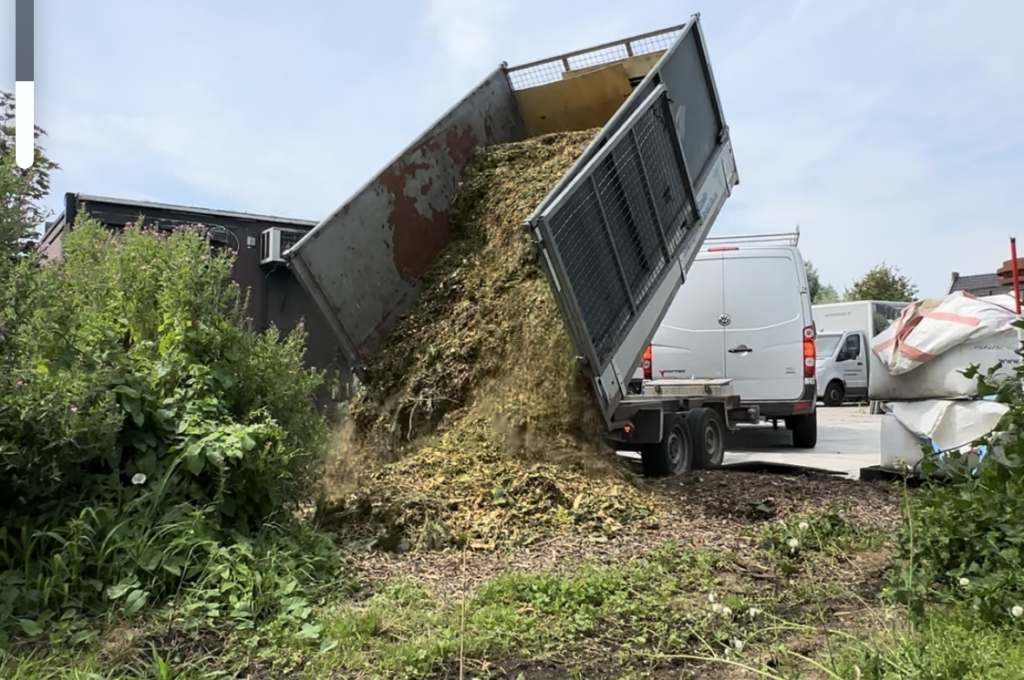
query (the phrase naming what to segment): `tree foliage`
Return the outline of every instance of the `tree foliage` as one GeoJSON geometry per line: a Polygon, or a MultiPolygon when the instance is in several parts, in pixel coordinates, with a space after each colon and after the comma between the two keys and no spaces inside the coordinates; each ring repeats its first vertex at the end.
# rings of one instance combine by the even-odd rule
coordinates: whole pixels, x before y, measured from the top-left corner
{"type": "Polygon", "coordinates": [[[839,302],[839,296],[832,285],[822,285],[819,273],[811,261],[805,259],[805,268],[808,285],[808,291],[812,304],[822,304],[835,302],[839,302]]]}
{"type": "Polygon", "coordinates": [[[899,268],[894,265],[889,265],[883,262],[867,272],[848,289],[844,296],[846,300],[871,300],[901,302],[911,302],[915,300],[918,294],[917,286],[906,276],[900,273],[899,268]]]}
{"type": "Polygon", "coordinates": [[[15,162],[14,96],[8,92],[0,91],[0,255],[7,257],[19,253],[26,253],[36,245],[37,239],[36,229],[44,223],[49,214],[41,201],[49,194],[51,173],[60,167],[48,158],[38,142],[46,133],[41,127],[35,127],[36,144],[34,164],[28,169],[20,169],[15,162]]]}

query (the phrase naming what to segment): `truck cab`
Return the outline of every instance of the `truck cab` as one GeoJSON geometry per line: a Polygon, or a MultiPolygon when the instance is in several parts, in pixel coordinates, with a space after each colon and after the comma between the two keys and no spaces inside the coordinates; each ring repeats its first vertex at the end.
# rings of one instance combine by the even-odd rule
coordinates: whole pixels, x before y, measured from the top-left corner
{"type": "Polygon", "coordinates": [[[868,339],[862,331],[853,330],[842,333],[826,333],[818,334],[815,341],[816,351],[817,396],[827,406],[839,406],[847,399],[866,395],[868,388],[868,372],[867,363],[868,339]]]}
{"type": "Polygon", "coordinates": [[[866,399],[868,395],[869,373],[870,368],[869,355],[871,340],[898,319],[907,302],[876,301],[868,300],[821,304],[812,307],[816,333],[816,362],[817,398],[830,407],[838,406],[851,399],[866,399]]]}

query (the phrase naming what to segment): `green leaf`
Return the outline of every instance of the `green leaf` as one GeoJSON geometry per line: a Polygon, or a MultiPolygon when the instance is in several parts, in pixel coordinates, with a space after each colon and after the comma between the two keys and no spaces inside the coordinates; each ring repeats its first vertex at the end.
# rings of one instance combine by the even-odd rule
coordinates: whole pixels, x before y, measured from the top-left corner
{"type": "Polygon", "coordinates": [[[319,637],[321,633],[321,627],[318,625],[308,623],[304,623],[298,635],[300,637],[306,639],[315,639],[319,637]]]}
{"type": "Polygon", "coordinates": [[[69,641],[71,645],[76,645],[92,641],[94,639],[98,636],[97,632],[91,628],[87,628],[79,631],[72,635],[69,641]]]}
{"type": "Polygon", "coordinates": [[[334,639],[326,638],[321,643],[319,650],[320,653],[325,653],[332,650],[338,646],[338,640],[334,639]]]}
{"type": "Polygon", "coordinates": [[[129,589],[133,588],[135,584],[131,582],[122,582],[116,585],[110,586],[106,589],[106,594],[109,599],[115,600],[120,598],[126,594],[129,589]]]}
{"type": "Polygon", "coordinates": [[[157,569],[161,562],[163,554],[159,549],[150,549],[143,557],[140,561],[140,565],[145,570],[151,572],[157,569]]]}
{"type": "Polygon", "coordinates": [[[162,568],[169,573],[175,576],[180,576],[182,573],[182,560],[178,559],[171,559],[166,561],[162,564],[162,568]]]}
{"type": "Polygon", "coordinates": [[[136,426],[141,427],[145,421],[144,415],[141,409],[139,401],[130,399],[123,399],[122,405],[126,411],[130,414],[136,426]]]}
{"type": "Polygon", "coordinates": [[[203,469],[205,461],[205,456],[194,448],[186,454],[186,461],[188,468],[193,475],[199,475],[203,469]]]}
{"type": "Polygon", "coordinates": [[[148,598],[148,592],[138,589],[134,589],[127,597],[124,605],[126,616],[133,616],[144,607],[148,598]]]}
{"type": "Polygon", "coordinates": [[[43,631],[42,627],[36,621],[29,619],[19,619],[19,624],[26,635],[33,637],[40,635],[43,631]]]}
{"type": "Polygon", "coordinates": [[[139,392],[132,388],[126,385],[121,384],[114,388],[114,392],[124,395],[129,399],[134,400],[138,400],[140,396],[139,392]]]}

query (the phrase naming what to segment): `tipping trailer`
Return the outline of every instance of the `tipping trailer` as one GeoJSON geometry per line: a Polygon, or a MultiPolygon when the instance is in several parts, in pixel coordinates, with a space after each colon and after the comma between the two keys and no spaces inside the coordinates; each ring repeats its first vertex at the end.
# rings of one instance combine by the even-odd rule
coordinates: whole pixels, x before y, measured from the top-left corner
{"type": "Polygon", "coordinates": [[[546,133],[602,129],[572,168],[540,204],[525,225],[578,349],[580,370],[589,378],[606,422],[608,441],[618,449],[639,451],[649,474],[680,473],[690,466],[720,464],[722,429],[754,415],[741,408],[727,381],[653,381],[642,395],[629,395],[627,384],[738,177],[732,148],[697,13],[685,24],[510,68],[503,63],[357,193],[283,255],[329,321],[354,374],[360,378],[399,317],[416,301],[422,278],[448,244],[448,212],[465,165],[479,146],[513,142],[546,133]]]}

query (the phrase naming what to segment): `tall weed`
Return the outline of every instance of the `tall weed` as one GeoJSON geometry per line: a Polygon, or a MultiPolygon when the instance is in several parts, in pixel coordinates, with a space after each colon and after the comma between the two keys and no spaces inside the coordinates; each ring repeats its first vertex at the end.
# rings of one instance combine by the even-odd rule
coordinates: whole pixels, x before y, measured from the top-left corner
{"type": "MultiPolygon", "coordinates": [[[[245,315],[245,297],[231,278],[233,254],[212,251],[201,226],[162,233],[133,224],[115,234],[86,217],[66,236],[63,261],[42,266],[32,259],[1,265],[0,309],[0,630],[31,635],[85,613],[112,609],[129,615],[187,589],[205,590],[213,575],[243,563],[250,572],[264,567],[278,540],[304,542],[318,560],[334,563],[329,546],[308,536],[289,512],[309,497],[319,473],[328,430],[312,399],[322,377],[303,368],[305,331],[255,333],[245,315]]],[[[258,596],[229,594],[222,588],[225,606],[257,619],[269,610],[258,596]]]]}

